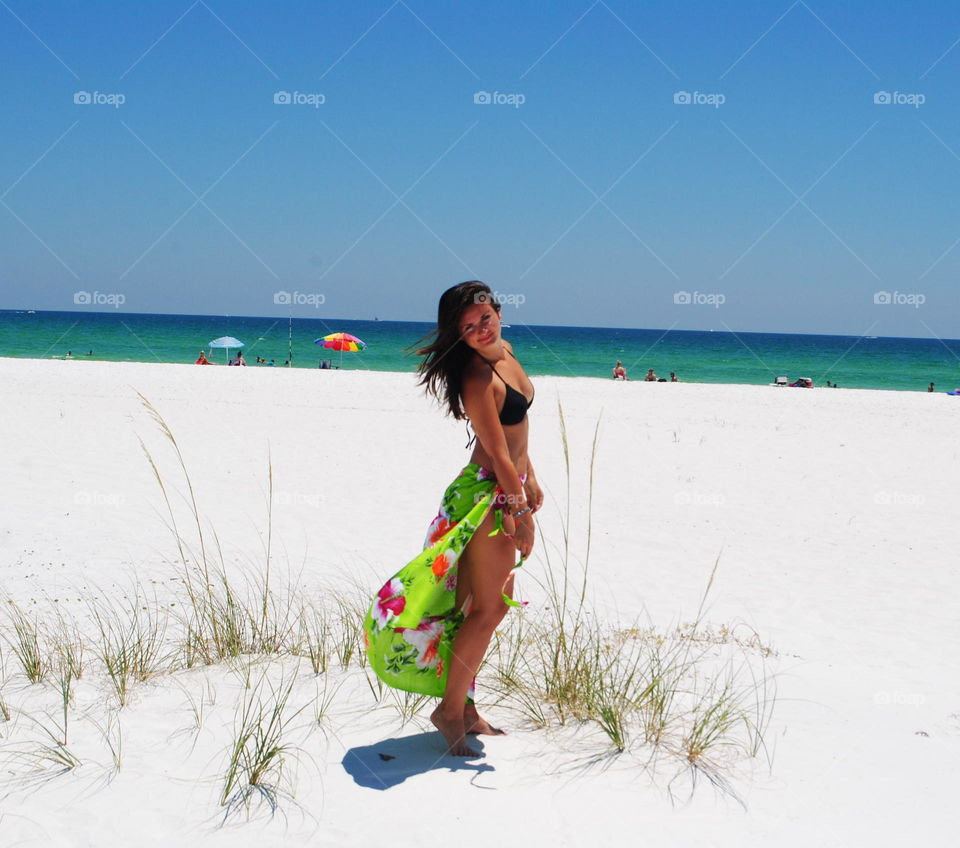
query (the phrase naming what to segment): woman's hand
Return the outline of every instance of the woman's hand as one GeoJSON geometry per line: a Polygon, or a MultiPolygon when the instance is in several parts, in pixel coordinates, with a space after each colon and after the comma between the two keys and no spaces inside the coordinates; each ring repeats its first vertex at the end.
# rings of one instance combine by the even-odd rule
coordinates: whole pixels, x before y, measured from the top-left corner
{"type": "Polygon", "coordinates": [[[504,516],[504,528],[507,533],[512,536],[515,545],[523,559],[528,558],[533,548],[535,533],[535,525],[531,513],[527,512],[519,518],[515,518],[507,512],[504,516]]]}
{"type": "Polygon", "coordinates": [[[534,513],[540,509],[543,503],[544,497],[543,492],[536,479],[533,475],[529,475],[523,487],[529,505],[534,513]]]}

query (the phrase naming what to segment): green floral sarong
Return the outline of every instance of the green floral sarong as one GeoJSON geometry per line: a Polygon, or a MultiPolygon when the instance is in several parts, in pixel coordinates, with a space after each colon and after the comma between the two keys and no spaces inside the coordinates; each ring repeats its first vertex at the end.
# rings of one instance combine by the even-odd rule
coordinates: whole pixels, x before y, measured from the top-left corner
{"type": "MultiPolygon", "coordinates": [[[[444,694],[454,639],[464,613],[455,609],[458,559],[491,508],[495,508],[495,527],[490,536],[502,531],[503,494],[492,472],[476,463],[469,463],[444,492],[438,514],[428,529],[423,551],[386,582],[373,599],[364,623],[366,648],[371,667],[384,682],[397,689],[439,697],[444,694]]],[[[511,606],[519,605],[503,596],[511,606]]]]}

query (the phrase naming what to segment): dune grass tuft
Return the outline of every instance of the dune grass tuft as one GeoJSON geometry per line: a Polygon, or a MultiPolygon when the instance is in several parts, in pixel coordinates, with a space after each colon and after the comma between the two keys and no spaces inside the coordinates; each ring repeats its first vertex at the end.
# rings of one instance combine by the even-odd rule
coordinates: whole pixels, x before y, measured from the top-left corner
{"type": "Polygon", "coordinates": [[[8,616],[14,634],[6,636],[9,645],[29,681],[34,684],[42,682],[48,673],[48,662],[41,644],[36,621],[29,618],[12,600],[8,605],[8,616]]]}
{"type": "Polygon", "coordinates": [[[131,683],[143,682],[168,670],[170,657],[166,645],[167,614],[156,605],[145,602],[139,595],[134,595],[126,605],[95,605],[91,611],[99,633],[97,653],[121,707],[127,705],[131,683]]]}
{"type": "Polygon", "coordinates": [[[275,686],[269,682],[264,671],[256,685],[247,694],[235,718],[232,740],[228,753],[220,800],[228,815],[238,807],[248,807],[255,797],[263,798],[272,812],[276,810],[279,798],[285,787],[284,771],[288,758],[298,750],[287,739],[290,724],[304,708],[291,712],[288,706],[295,681],[295,675],[275,686]]]}

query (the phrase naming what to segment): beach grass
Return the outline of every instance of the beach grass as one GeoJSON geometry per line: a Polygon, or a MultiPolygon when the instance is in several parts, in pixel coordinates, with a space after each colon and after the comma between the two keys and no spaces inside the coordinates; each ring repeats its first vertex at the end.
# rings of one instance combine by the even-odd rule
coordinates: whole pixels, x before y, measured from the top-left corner
{"type": "Polygon", "coordinates": [[[255,796],[264,799],[271,810],[276,810],[278,801],[286,786],[284,769],[289,758],[296,755],[296,748],[288,739],[288,731],[292,722],[304,708],[294,711],[288,708],[296,679],[293,675],[275,685],[270,682],[265,670],[255,685],[247,692],[236,714],[219,801],[228,814],[239,807],[248,807],[255,796]]]}
{"type": "Polygon", "coordinates": [[[7,642],[29,681],[34,684],[40,683],[46,677],[48,670],[48,663],[45,650],[41,645],[36,620],[29,617],[21,610],[19,606],[11,601],[8,605],[8,619],[11,625],[12,635],[8,631],[4,635],[7,642]]]}
{"type": "Polygon", "coordinates": [[[593,520],[592,511],[595,461],[601,421],[597,420],[589,460],[589,481],[586,496],[586,536],[582,561],[574,555],[570,517],[572,480],[570,450],[562,406],[557,402],[566,479],[567,502],[563,507],[562,538],[557,545],[539,535],[546,566],[541,584],[545,597],[541,613],[518,612],[497,632],[481,681],[496,693],[499,704],[514,711],[535,728],[591,725],[601,731],[612,755],[647,749],[668,754],[729,791],[721,776],[730,758],[720,758],[720,752],[754,758],[765,748],[764,733],[773,715],[776,686],[765,670],[755,671],[757,655],[761,661],[772,653],[755,634],[745,642],[724,626],[717,632],[704,623],[705,605],[720,566],[720,554],[714,562],[694,622],[665,634],[653,628],[623,627],[607,621],[588,602],[588,581],[593,520]],[[720,644],[739,649],[739,655],[719,662],[709,653],[720,644]]]}
{"type": "MultiPolygon", "coordinates": [[[[81,763],[68,745],[76,682],[92,668],[92,684],[109,692],[115,705],[98,725],[116,773],[120,768],[123,742],[119,718],[139,684],[203,667],[226,670],[236,683],[230,696],[221,699],[206,676],[197,695],[184,687],[193,733],[212,726],[207,717],[217,707],[236,706],[217,797],[227,815],[261,798],[272,812],[294,789],[289,766],[303,751],[291,740],[296,718],[309,707],[312,727],[335,728],[339,717],[356,713],[360,691],[368,706],[394,714],[402,727],[420,714],[428,698],[388,688],[369,670],[363,645],[363,620],[368,600],[361,587],[308,598],[300,580],[279,574],[273,552],[273,466],[268,457],[266,525],[261,559],[228,569],[217,531],[204,525],[196,493],[176,438],[158,411],[143,397],[144,405],[174,451],[183,493],[166,480],[159,462],[140,441],[166,507],[164,521],[174,540],[179,578],[172,598],[160,599],[137,583],[122,602],[85,598],[89,627],[66,617],[54,603],[25,611],[9,600],[0,627],[0,638],[28,684],[49,683],[56,695],[56,720],[41,712],[27,716],[43,736],[32,757],[65,774],[81,763]],[[303,658],[313,675],[301,676],[288,665],[303,658]],[[362,675],[368,684],[343,690],[345,681],[362,675]],[[296,708],[311,682],[313,696],[296,708]]],[[[593,727],[604,741],[596,756],[609,757],[627,753],[664,754],[727,791],[732,791],[724,775],[739,758],[771,755],[765,739],[776,701],[776,683],[762,663],[774,653],[752,632],[746,639],[727,626],[714,628],[705,621],[705,603],[719,571],[720,555],[713,564],[694,622],[669,630],[608,621],[591,605],[589,587],[594,471],[600,432],[598,419],[590,451],[585,534],[580,558],[572,527],[572,452],[562,408],[558,404],[567,498],[561,509],[561,538],[553,542],[540,535],[544,576],[540,584],[545,600],[538,611],[515,611],[497,631],[479,677],[480,688],[534,729],[593,727]]],[[[0,694],[0,717],[10,724],[14,711],[0,694]]],[[[6,691],[6,658],[0,654],[0,693],[6,691]]]]}
{"type": "Polygon", "coordinates": [[[91,610],[99,636],[95,650],[121,708],[127,704],[131,685],[136,682],[143,682],[162,673],[170,668],[172,659],[166,640],[168,612],[155,601],[149,603],[137,590],[124,606],[112,603],[94,605],[91,610]]]}

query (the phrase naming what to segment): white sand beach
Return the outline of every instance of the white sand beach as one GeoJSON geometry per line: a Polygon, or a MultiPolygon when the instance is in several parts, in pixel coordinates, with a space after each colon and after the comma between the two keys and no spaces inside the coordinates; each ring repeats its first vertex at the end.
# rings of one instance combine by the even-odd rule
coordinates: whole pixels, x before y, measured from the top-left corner
{"type": "MultiPolygon", "coordinates": [[[[222,829],[218,796],[229,732],[243,687],[236,672],[215,666],[157,676],[135,687],[127,706],[117,709],[95,664],[79,683],[71,717],[78,768],[27,780],[22,750],[58,697],[49,683],[30,685],[3,639],[0,696],[14,715],[0,727],[0,844],[17,846],[208,845],[414,845],[449,839],[459,844],[873,846],[954,844],[960,775],[960,602],[956,545],[960,398],[924,393],[629,382],[539,376],[531,416],[530,455],[548,497],[538,521],[555,565],[562,546],[567,483],[557,406],[563,404],[571,461],[570,545],[581,561],[586,549],[590,450],[598,419],[588,591],[597,617],[667,632],[694,618],[715,561],[720,558],[703,620],[714,629],[753,633],[772,650],[762,668],[776,680],[776,707],[764,737],[773,758],[734,758],[728,778],[739,800],[702,780],[694,787],[674,765],[649,771],[643,747],[584,768],[603,746],[595,733],[573,727],[532,729],[505,708],[489,710],[511,735],[483,739],[481,760],[459,761],[444,755],[441,739],[423,714],[403,725],[397,710],[375,702],[360,670],[339,675],[343,686],[325,728],[299,734],[293,800],[281,802],[276,815],[233,816],[222,829]],[[115,769],[106,742],[122,732],[122,762],[115,769]],[[214,691],[202,728],[190,708],[214,691]]],[[[172,489],[185,491],[172,447],[137,396],[145,396],[168,423],[179,444],[205,519],[215,528],[228,565],[261,562],[267,524],[268,460],[273,474],[272,542],[276,564],[312,596],[355,583],[375,590],[418,551],[445,487],[467,460],[465,425],[443,417],[406,373],[0,359],[3,412],[0,435],[4,496],[0,537],[0,592],[25,610],[60,606],[82,617],[88,596],[121,599],[135,580],[164,595],[177,581],[177,553],[159,487],[138,439],[146,445],[172,489]]],[[[529,614],[544,603],[545,550],[540,539],[517,584],[529,614]]],[[[304,687],[321,685],[302,667],[304,687]]],[[[293,672],[290,657],[273,661],[293,672]]]]}

